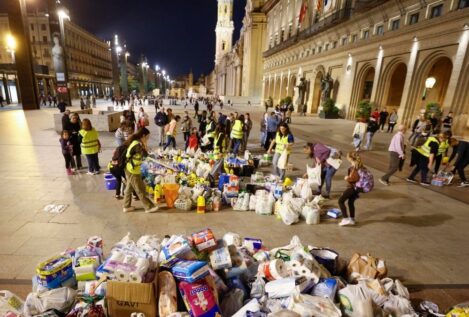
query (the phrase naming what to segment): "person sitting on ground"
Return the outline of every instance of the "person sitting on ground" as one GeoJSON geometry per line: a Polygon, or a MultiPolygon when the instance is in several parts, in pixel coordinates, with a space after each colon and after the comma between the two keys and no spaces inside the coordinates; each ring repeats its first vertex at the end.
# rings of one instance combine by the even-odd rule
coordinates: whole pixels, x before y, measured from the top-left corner
{"type": "Polygon", "coordinates": [[[143,180],[141,174],[141,166],[145,157],[148,155],[148,147],[147,147],[150,131],[146,128],[141,128],[126,141],[125,145],[128,147],[126,153],[126,159],[127,161],[125,171],[125,175],[127,182],[124,195],[124,205],[123,212],[125,213],[130,212],[135,210],[135,207],[131,206],[132,198],[132,193],[135,191],[138,197],[144,206],[145,210],[145,213],[152,213],[157,211],[158,207],[147,197],[143,180]]]}

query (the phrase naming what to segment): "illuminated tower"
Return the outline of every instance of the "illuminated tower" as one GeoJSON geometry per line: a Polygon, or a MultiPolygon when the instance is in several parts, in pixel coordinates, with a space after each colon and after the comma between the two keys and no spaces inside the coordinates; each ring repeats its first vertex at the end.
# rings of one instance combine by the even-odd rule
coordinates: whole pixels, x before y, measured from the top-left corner
{"type": "Polygon", "coordinates": [[[216,48],[215,65],[217,65],[224,54],[230,51],[232,47],[232,40],[234,28],[234,24],[232,19],[233,13],[233,0],[218,0],[218,18],[217,25],[215,30],[216,34],[216,48]]]}

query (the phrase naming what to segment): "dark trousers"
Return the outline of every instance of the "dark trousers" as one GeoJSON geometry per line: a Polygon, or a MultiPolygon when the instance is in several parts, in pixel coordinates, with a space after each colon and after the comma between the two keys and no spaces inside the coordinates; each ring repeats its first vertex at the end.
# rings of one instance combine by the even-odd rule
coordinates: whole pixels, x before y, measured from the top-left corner
{"type": "Polygon", "coordinates": [[[386,173],[381,179],[386,182],[389,182],[390,177],[396,172],[399,170],[400,159],[398,153],[393,151],[391,151],[389,152],[390,156],[389,167],[387,172],[386,173]]]}
{"type": "Polygon", "coordinates": [[[359,197],[358,192],[353,188],[347,188],[343,193],[339,199],[338,202],[343,217],[346,218],[348,217],[347,209],[345,205],[345,203],[348,199],[348,206],[350,214],[350,216],[353,220],[355,217],[355,208],[354,204],[357,198],[358,199],[359,197]]]}
{"type": "Polygon", "coordinates": [[[87,154],[85,155],[88,163],[88,171],[91,172],[99,172],[100,168],[99,162],[98,153],[94,153],[96,154],[87,154]]]}
{"type": "Polygon", "coordinates": [[[409,177],[408,178],[413,180],[420,171],[421,175],[421,182],[427,182],[427,175],[429,170],[428,166],[429,160],[429,158],[419,153],[418,154],[418,159],[416,166],[409,177]]]}
{"type": "Polygon", "coordinates": [[[76,167],[77,168],[79,169],[82,168],[81,155],[82,154],[74,154],[76,167]]]}
{"type": "Polygon", "coordinates": [[[461,182],[465,182],[467,181],[464,170],[469,164],[469,161],[465,161],[467,162],[462,162],[457,164],[455,167],[461,180],[461,182]]]}
{"type": "Polygon", "coordinates": [[[380,120],[380,129],[383,130],[384,130],[385,125],[386,121],[387,120],[382,120],[382,123],[380,120]]]}
{"type": "Polygon", "coordinates": [[[232,141],[233,146],[233,150],[232,153],[236,155],[237,155],[242,142],[242,139],[237,139],[233,138],[232,141]]]}
{"type": "Polygon", "coordinates": [[[188,140],[191,132],[189,131],[187,132],[183,132],[184,140],[186,143],[188,140]]]}
{"type": "Polygon", "coordinates": [[[434,174],[438,174],[439,169],[441,165],[443,157],[443,155],[439,155],[435,157],[435,161],[434,174]]]}
{"type": "Polygon", "coordinates": [[[265,150],[268,150],[270,146],[272,140],[275,138],[276,132],[267,132],[266,142],[265,142],[264,146],[265,150]]]}
{"type": "Polygon", "coordinates": [[[116,195],[121,195],[121,193],[123,194],[125,188],[121,190],[123,182],[123,179],[125,179],[125,173],[123,169],[120,169],[116,167],[113,167],[109,169],[111,173],[116,179],[116,184],[117,182],[116,189],[116,195]]]}
{"type": "Polygon", "coordinates": [[[65,165],[66,169],[75,168],[75,163],[73,157],[70,153],[66,153],[68,154],[63,154],[65,161],[65,165]]]}
{"type": "Polygon", "coordinates": [[[397,124],[395,123],[390,123],[389,122],[387,131],[388,133],[391,132],[392,134],[395,125],[397,124]]]}
{"type": "Polygon", "coordinates": [[[175,137],[171,135],[167,135],[167,142],[165,146],[164,145],[164,150],[172,144],[172,145],[175,150],[176,146],[176,142],[175,137]]]}

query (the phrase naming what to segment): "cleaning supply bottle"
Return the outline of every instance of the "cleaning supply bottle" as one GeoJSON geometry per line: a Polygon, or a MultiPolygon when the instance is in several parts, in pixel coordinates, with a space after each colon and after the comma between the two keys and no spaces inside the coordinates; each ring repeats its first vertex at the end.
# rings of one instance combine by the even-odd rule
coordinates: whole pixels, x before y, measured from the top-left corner
{"type": "Polygon", "coordinates": [[[205,198],[203,196],[199,196],[197,200],[197,213],[200,214],[204,214],[206,210],[205,202],[205,198]]]}
{"type": "Polygon", "coordinates": [[[160,203],[161,199],[161,186],[160,184],[156,184],[154,188],[154,202],[156,203],[160,203]]]}

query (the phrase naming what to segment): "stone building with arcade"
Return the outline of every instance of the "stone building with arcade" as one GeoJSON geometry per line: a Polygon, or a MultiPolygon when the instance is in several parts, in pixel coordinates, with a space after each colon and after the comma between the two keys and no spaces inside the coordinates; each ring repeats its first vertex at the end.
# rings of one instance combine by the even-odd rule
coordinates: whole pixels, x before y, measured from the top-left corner
{"type": "Polygon", "coordinates": [[[262,100],[272,97],[275,105],[286,96],[292,96],[296,105],[306,104],[308,113],[315,114],[320,110],[321,82],[328,73],[332,81],[331,97],[347,118],[353,120],[360,100],[369,100],[378,107],[397,110],[401,122],[409,126],[427,103],[437,103],[445,114],[452,110],[455,116],[455,133],[461,135],[469,135],[469,55],[468,51],[469,35],[469,0],[431,0],[427,1],[411,0],[390,1],[386,0],[269,0],[261,9],[266,14],[267,28],[263,59],[262,100]],[[301,82],[304,88],[300,95],[298,86],[301,82]]]}

